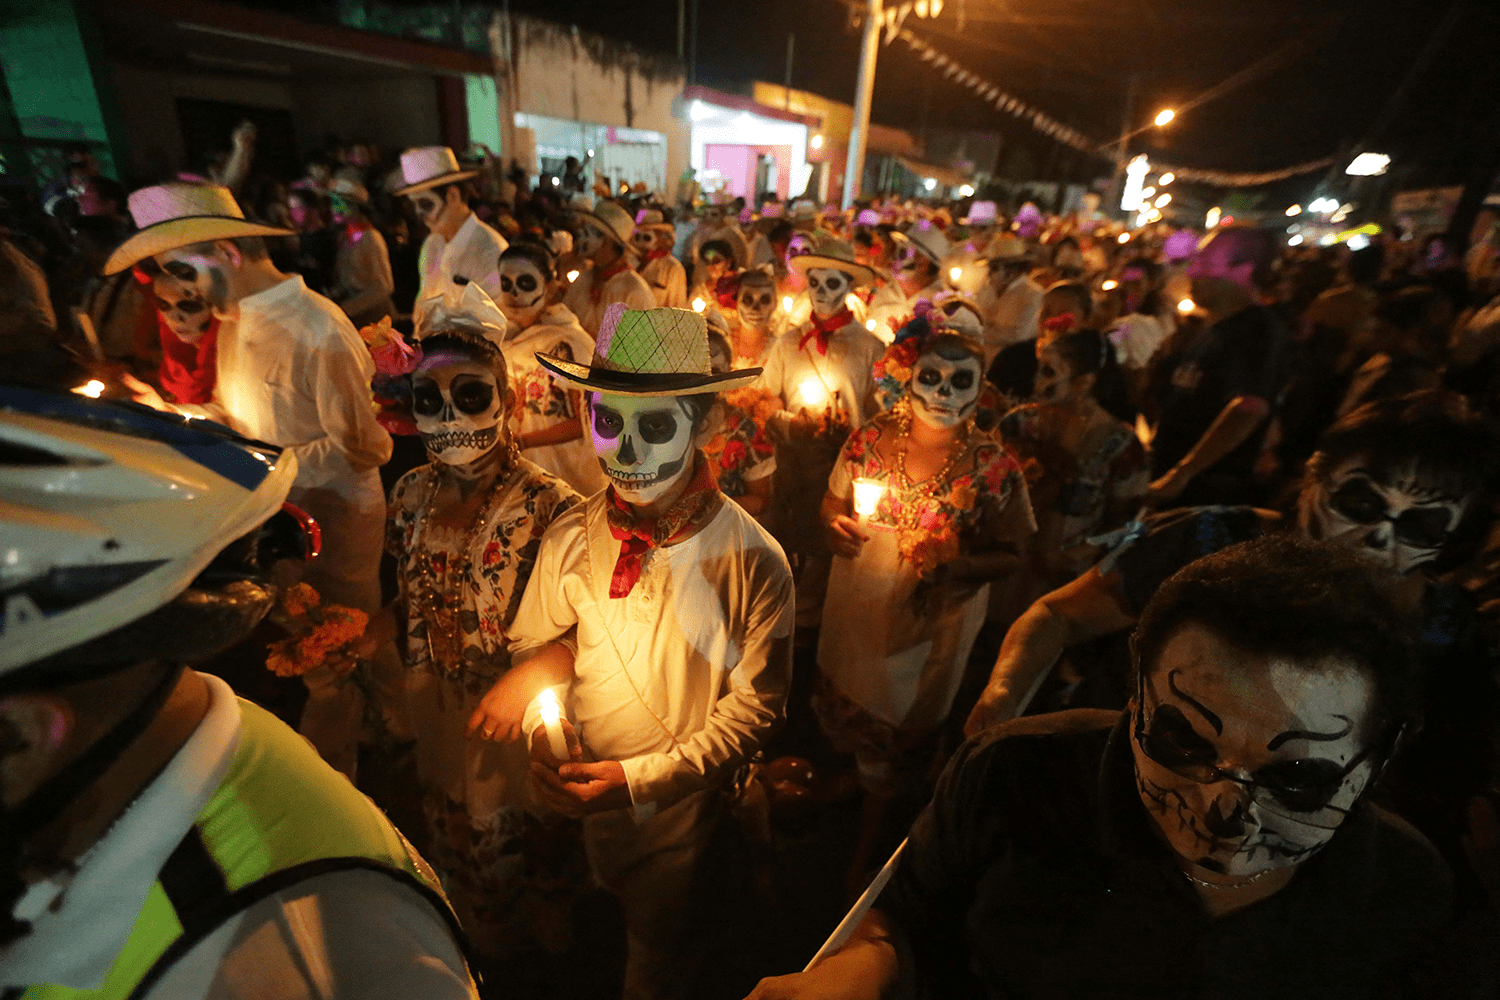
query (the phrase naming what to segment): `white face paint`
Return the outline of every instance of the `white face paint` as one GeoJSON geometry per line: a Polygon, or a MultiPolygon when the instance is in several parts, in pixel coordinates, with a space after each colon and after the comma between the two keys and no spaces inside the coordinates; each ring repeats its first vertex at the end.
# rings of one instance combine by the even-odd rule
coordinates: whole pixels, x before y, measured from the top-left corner
{"type": "Polygon", "coordinates": [[[592,224],[582,223],[578,235],[574,242],[576,253],[585,258],[592,258],[604,242],[604,236],[592,224]]]}
{"type": "Polygon", "coordinates": [[[194,286],[181,281],[163,272],[153,279],[152,288],[159,313],[171,331],[184,343],[195,344],[201,339],[211,325],[213,317],[212,311],[194,286]]]}
{"type": "Polygon", "coordinates": [[[500,292],[497,303],[507,319],[524,329],[534,324],[546,304],[547,282],[545,277],[532,261],[523,257],[502,259],[499,268],[500,292]]]}
{"type": "Polygon", "coordinates": [[[806,272],[810,296],[812,301],[813,311],[820,319],[825,319],[838,313],[845,308],[845,299],[850,290],[851,284],[851,277],[841,270],[830,268],[809,268],[806,272]]]}
{"type": "Polygon", "coordinates": [[[765,327],[769,322],[776,308],[776,289],[771,282],[758,282],[742,281],[737,301],[737,312],[741,323],[749,327],[759,329],[765,327]]]}
{"type": "Polygon", "coordinates": [[[690,410],[676,397],[640,397],[600,394],[593,396],[589,407],[592,442],[602,468],[620,497],[629,503],[640,505],[650,504],[666,495],[692,474],[694,431],[690,410]]]}
{"type": "Polygon", "coordinates": [[[925,424],[937,428],[952,428],[972,416],[976,411],[981,389],[982,371],[980,360],[970,356],[954,361],[933,353],[924,353],[917,359],[910,385],[913,416],[925,424]]]}
{"type": "Polygon", "coordinates": [[[1228,644],[1203,627],[1190,623],[1169,639],[1132,705],[1132,743],[1138,792],[1147,811],[1174,852],[1206,872],[1233,877],[1245,877],[1303,861],[1330,841],[1370,782],[1377,763],[1369,752],[1367,725],[1374,702],[1374,682],[1345,662],[1295,663],[1252,654],[1228,644]]]}
{"type": "Polygon", "coordinates": [[[450,354],[440,352],[429,356],[413,374],[413,409],[416,426],[429,454],[436,460],[449,465],[467,465],[486,455],[504,440],[503,414],[504,396],[489,366],[450,354]]]}
{"type": "Polygon", "coordinates": [[[184,292],[190,292],[207,304],[215,316],[221,319],[229,318],[228,284],[226,274],[231,264],[215,251],[200,253],[184,246],[155,256],[154,261],[168,276],[176,280],[184,292]]]}
{"type": "Polygon", "coordinates": [[[1299,514],[1303,529],[1315,537],[1342,543],[1401,574],[1407,574],[1435,560],[1464,515],[1469,498],[1454,498],[1420,484],[1414,467],[1397,475],[1393,484],[1374,480],[1360,457],[1343,462],[1302,495],[1299,514]]]}

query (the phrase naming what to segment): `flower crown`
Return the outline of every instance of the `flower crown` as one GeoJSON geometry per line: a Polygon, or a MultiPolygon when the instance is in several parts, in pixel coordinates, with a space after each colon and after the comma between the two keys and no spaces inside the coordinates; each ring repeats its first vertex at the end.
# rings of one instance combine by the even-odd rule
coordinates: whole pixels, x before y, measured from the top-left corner
{"type": "MultiPolygon", "coordinates": [[[[963,331],[948,328],[946,313],[928,300],[918,301],[913,313],[899,324],[892,343],[875,363],[872,371],[878,401],[883,409],[890,410],[904,399],[914,373],[914,365],[934,335],[955,334],[971,340],[963,331]]],[[[987,380],[982,384],[979,405],[975,418],[977,427],[987,430],[996,425],[1005,405],[998,391],[987,380]]]]}

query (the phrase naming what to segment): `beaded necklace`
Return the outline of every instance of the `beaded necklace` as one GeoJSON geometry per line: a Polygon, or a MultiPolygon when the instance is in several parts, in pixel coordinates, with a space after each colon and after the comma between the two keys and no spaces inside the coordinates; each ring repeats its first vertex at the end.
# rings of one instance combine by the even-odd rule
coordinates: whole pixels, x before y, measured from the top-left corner
{"type": "Polygon", "coordinates": [[[922,498],[935,499],[935,490],[942,486],[957,463],[965,454],[973,428],[972,418],[964,422],[945,463],[936,473],[919,484],[913,482],[906,470],[906,458],[910,443],[910,434],[913,418],[910,406],[904,400],[897,413],[900,436],[895,471],[902,488],[915,491],[916,495],[910,503],[905,504],[897,520],[898,527],[905,531],[917,531],[920,523],[921,510],[918,501],[922,498]]]}
{"type": "MultiPolygon", "coordinates": [[[[416,583],[409,598],[411,606],[424,621],[430,658],[439,671],[453,672],[462,662],[462,630],[459,620],[463,607],[463,588],[473,544],[487,524],[496,500],[510,485],[520,471],[518,447],[513,439],[508,439],[505,464],[497,475],[481,505],[479,514],[461,537],[461,543],[445,562],[442,585],[440,589],[430,556],[420,559],[416,583]]],[[[427,489],[418,511],[412,546],[415,551],[427,528],[427,523],[443,478],[435,461],[429,468],[427,489]]]]}

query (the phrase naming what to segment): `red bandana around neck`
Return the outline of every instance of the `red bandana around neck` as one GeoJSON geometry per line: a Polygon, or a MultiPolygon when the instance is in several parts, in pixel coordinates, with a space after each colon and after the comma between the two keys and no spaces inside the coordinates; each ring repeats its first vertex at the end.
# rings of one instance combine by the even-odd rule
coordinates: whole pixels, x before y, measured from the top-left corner
{"type": "Polygon", "coordinates": [[[803,334],[799,342],[799,349],[804,348],[811,339],[816,338],[816,346],[821,355],[827,356],[829,337],[833,333],[854,320],[851,311],[847,308],[826,319],[820,319],[815,316],[811,317],[809,330],[803,334]]]}
{"type": "Polygon", "coordinates": [[[1068,312],[1051,317],[1042,322],[1041,327],[1049,332],[1066,330],[1076,325],[1078,321],[1077,317],[1074,313],[1068,312]]]}
{"type": "Polygon", "coordinates": [[[597,303],[600,299],[604,285],[615,276],[631,268],[628,259],[622,256],[616,263],[605,269],[595,273],[590,290],[591,301],[597,303]]]}
{"type": "Polygon", "coordinates": [[[652,548],[672,542],[692,527],[707,514],[718,508],[711,504],[719,495],[710,466],[700,451],[694,456],[695,467],[692,477],[682,495],[658,519],[640,517],[616,493],[613,486],[608,487],[606,510],[611,536],[621,542],[620,551],[610,582],[609,596],[616,600],[628,596],[642,575],[642,556],[652,548]]]}
{"type": "Polygon", "coordinates": [[[669,247],[650,250],[645,257],[648,262],[663,258],[669,255],[670,251],[669,247]]]}

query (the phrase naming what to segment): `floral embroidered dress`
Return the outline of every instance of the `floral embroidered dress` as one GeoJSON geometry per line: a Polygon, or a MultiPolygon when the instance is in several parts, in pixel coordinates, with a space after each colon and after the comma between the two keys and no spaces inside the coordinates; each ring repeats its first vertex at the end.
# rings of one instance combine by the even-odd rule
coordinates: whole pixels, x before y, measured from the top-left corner
{"type": "Polygon", "coordinates": [[[1016,461],[991,437],[975,431],[941,482],[926,480],[913,485],[898,484],[895,470],[887,467],[876,448],[883,437],[893,443],[901,433],[899,417],[886,411],[849,436],[827,487],[833,496],[851,498],[855,480],[871,480],[885,488],[872,515],[859,518],[871,537],[856,558],[834,557],[818,650],[823,682],[818,709],[826,728],[844,730],[862,750],[888,749],[897,729],[922,733],[936,727],[948,715],[976,635],[986,615],[988,585],[971,590],[923,582],[922,575],[959,555],[991,551],[1004,543],[1020,543],[1035,530],[1026,485],[1016,461]]]}
{"type": "Polygon", "coordinates": [[[779,399],[769,392],[754,386],[725,393],[721,396],[724,418],[715,435],[705,444],[703,451],[712,468],[720,491],[732,498],[742,496],[749,492],[748,484],[766,478],[776,471],[774,444],[766,433],[766,420],[781,407],[779,399]]]}
{"type": "MultiPolygon", "coordinates": [[[[556,382],[534,357],[539,352],[586,363],[593,354],[594,343],[568,307],[559,303],[546,307],[534,324],[520,331],[513,326],[502,347],[516,400],[511,429],[517,435],[536,432],[579,417],[565,386],[556,382]]],[[[523,452],[525,457],[563,480],[582,496],[592,495],[606,485],[588,434],[561,444],[532,447],[523,452]]]]}
{"type": "Polygon", "coordinates": [[[478,522],[457,530],[433,524],[427,518],[439,485],[438,469],[432,464],[408,472],[391,491],[386,546],[397,562],[399,595],[406,622],[405,669],[401,686],[406,717],[416,737],[417,768],[430,838],[429,860],[441,876],[461,921],[482,953],[501,956],[541,944],[556,944],[557,909],[570,903],[567,878],[552,865],[538,865],[531,847],[540,840],[565,838],[568,831],[539,833],[543,822],[526,811],[531,802],[525,745],[466,739],[467,723],[482,697],[509,668],[508,631],[535,563],[542,535],[551,522],[580,499],[568,486],[523,458],[498,483],[478,522]]]}

